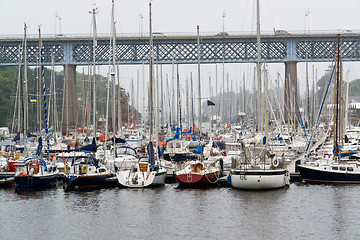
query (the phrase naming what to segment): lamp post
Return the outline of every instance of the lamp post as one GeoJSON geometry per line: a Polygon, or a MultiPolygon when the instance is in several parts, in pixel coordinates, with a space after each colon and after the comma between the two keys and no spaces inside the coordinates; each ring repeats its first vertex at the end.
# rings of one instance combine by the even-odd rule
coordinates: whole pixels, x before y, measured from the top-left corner
{"type": "Polygon", "coordinates": [[[305,20],[304,24],[305,34],[308,33],[309,35],[309,17],[310,13],[309,8],[306,12],[305,10],[305,20]],[[306,30],[307,28],[307,32],[306,30]]]}

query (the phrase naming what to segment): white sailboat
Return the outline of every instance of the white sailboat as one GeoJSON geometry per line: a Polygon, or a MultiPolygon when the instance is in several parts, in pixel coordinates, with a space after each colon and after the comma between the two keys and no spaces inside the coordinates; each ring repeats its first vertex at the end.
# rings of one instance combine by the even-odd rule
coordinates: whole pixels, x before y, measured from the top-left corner
{"type": "MultiPolygon", "coordinates": [[[[125,169],[117,172],[116,175],[118,180],[121,185],[125,187],[136,188],[149,187],[160,186],[164,184],[166,176],[166,169],[159,164],[155,164],[155,159],[154,148],[152,140],[153,128],[153,102],[155,98],[153,92],[154,86],[153,75],[154,77],[153,66],[154,62],[153,41],[152,27],[151,14],[151,2],[149,3],[150,27],[150,75],[150,97],[149,95],[150,103],[150,135],[149,137],[150,141],[147,147],[148,154],[148,158],[140,159],[138,163],[132,166],[131,169],[125,169]]],[[[159,153],[155,156],[158,157],[159,153]]],[[[157,148],[157,146],[154,147],[157,148]]]]}
{"type": "MultiPolygon", "coordinates": [[[[282,188],[289,184],[290,177],[288,171],[283,167],[283,163],[279,167],[279,159],[277,159],[275,154],[271,153],[266,143],[261,145],[263,123],[262,122],[262,111],[263,105],[261,94],[262,96],[261,69],[261,62],[260,20],[260,9],[259,0],[257,0],[257,73],[259,90],[258,113],[259,113],[258,120],[258,133],[254,138],[254,144],[252,148],[250,144],[246,144],[244,140],[242,143],[243,153],[243,159],[240,158],[239,165],[236,169],[232,169],[230,173],[231,182],[231,186],[238,189],[261,190],[282,188]]],[[[267,128],[268,123],[265,123],[265,127],[267,128]]],[[[266,141],[268,142],[268,136],[266,136],[266,141]]]]}

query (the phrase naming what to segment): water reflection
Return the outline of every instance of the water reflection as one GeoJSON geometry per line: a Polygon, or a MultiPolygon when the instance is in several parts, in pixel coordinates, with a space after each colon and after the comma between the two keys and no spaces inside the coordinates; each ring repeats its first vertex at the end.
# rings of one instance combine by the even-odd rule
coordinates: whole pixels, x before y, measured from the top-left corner
{"type": "Polygon", "coordinates": [[[46,190],[32,190],[20,191],[14,188],[6,189],[0,189],[0,214],[7,217],[1,226],[1,239],[14,238],[47,239],[77,239],[82,238],[101,239],[105,238],[138,239],[146,237],[148,239],[217,239],[222,238],[239,239],[356,239],[358,232],[357,228],[358,216],[360,212],[357,207],[359,200],[358,193],[360,186],[356,185],[341,186],[293,184],[288,188],[271,191],[243,191],[230,188],[188,189],[177,188],[177,184],[165,184],[164,187],[149,189],[137,189],[113,188],[66,191],[60,186],[46,190]],[[17,227],[25,225],[24,229],[17,227]]]}

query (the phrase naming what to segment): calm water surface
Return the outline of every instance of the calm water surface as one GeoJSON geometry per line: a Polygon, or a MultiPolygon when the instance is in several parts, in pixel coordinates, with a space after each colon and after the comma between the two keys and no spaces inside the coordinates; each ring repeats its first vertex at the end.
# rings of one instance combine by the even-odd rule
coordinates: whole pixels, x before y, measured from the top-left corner
{"type": "Polygon", "coordinates": [[[147,239],[360,239],[359,217],[360,185],[307,185],[293,182],[289,188],[272,191],[241,191],[226,187],[205,189],[179,189],[176,184],[167,184],[163,187],[151,189],[124,189],[120,188],[92,189],[77,191],[64,191],[60,184],[57,188],[39,191],[18,191],[13,188],[0,189],[0,211],[1,215],[0,234],[0,239],[147,239]]]}

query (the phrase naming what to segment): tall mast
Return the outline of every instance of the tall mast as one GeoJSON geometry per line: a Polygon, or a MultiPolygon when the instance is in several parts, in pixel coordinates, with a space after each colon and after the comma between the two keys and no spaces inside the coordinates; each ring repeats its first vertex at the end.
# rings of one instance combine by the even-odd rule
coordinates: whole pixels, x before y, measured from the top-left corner
{"type": "Polygon", "coordinates": [[[200,139],[202,136],[202,120],[201,111],[202,113],[201,106],[201,84],[200,67],[200,44],[199,29],[199,25],[197,25],[197,46],[198,64],[198,81],[199,105],[199,127],[200,139]]]}
{"type": "Polygon", "coordinates": [[[17,133],[21,131],[21,105],[22,107],[21,100],[21,82],[22,84],[21,78],[21,74],[22,68],[21,70],[22,58],[22,51],[24,43],[23,41],[21,48],[19,45],[19,53],[18,74],[17,90],[16,95],[16,101],[14,114],[12,127],[11,132],[14,132],[15,125],[15,121],[16,109],[17,111],[17,129],[16,131],[17,133]]]}
{"type": "Polygon", "coordinates": [[[150,81],[149,100],[149,105],[150,117],[149,121],[150,125],[150,141],[152,140],[153,128],[153,73],[153,65],[154,61],[153,44],[152,23],[152,20],[151,1],[149,4],[149,19],[150,17],[149,24],[149,35],[150,55],[150,60],[149,75],[150,81]]]}
{"type": "Polygon", "coordinates": [[[262,89],[261,70],[261,47],[260,28],[260,2],[261,1],[257,0],[257,69],[258,89],[258,121],[257,119],[258,125],[258,131],[262,131],[262,89]]]}
{"type": "MultiPolygon", "coordinates": [[[[160,91],[161,89],[160,99],[160,103],[161,103],[160,107],[161,111],[160,114],[161,112],[161,117],[160,126],[162,126],[161,128],[162,132],[163,130],[164,121],[163,123],[164,115],[164,103],[163,105],[164,99],[164,93],[163,84],[163,80],[162,65],[160,65],[160,78],[161,84],[160,91]]],[[[163,135],[164,135],[163,131],[162,134],[163,135]]]]}
{"type": "Polygon", "coordinates": [[[179,67],[177,63],[177,81],[178,95],[177,93],[178,98],[179,116],[179,122],[178,126],[180,127],[180,130],[182,130],[182,124],[181,117],[182,119],[181,104],[181,99],[180,88],[179,73],[179,67]]]}
{"type": "MultiPolygon", "coordinates": [[[[41,70],[39,77],[42,81],[40,85],[41,86],[42,86],[43,101],[44,105],[44,116],[45,128],[47,147],[47,156],[48,162],[50,159],[50,144],[49,140],[48,121],[47,105],[46,100],[46,93],[45,80],[44,61],[42,45],[41,34],[40,26],[39,28],[39,44],[40,48],[39,51],[40,63],[39,67],[41,70]]],[[[41,114],[40,113],[39,119],[40,124],[41,122],[41,114]]],[[[40,138],[41,136],[41,127],[40,129],[40,138]]],[[[40,97],[41,95],[41,91],[40,93],[40,97]]],[[[41,113],[41,109],[40,112],[41,113]]]]}
{"type": "Polygon", "coordinates": [[[38,64],[39,68],[38,69],[38,90],[37,105],[39,130],[38,134],[40,135],[37,137],[41,137],[42,127],[42,122],[41,99],[41,95],[42,77],[42,69],[41,71],[42,65],[41,61],[42,55],[41,53],[42,49],[41,30],[39,25],[38,31],[39,35],[39,46],[38,58],[39,56],[38,64]]]}
{"type": "Polygon", "coordinates": [[[96,15],[98,12],[97,6],[96,8],[95,5],[93,9],[88,12],[93,15],[93,137],[96,138],[96,130],[97,126],[96,121],[96,49],[97,45],[96,34],[96,15]]]}
{"type": "Polygon", "coordinates": [[[26,134],[28,129],[28,89],[27,66],[27,38],[26,34],[27,30],[27,26],[28,25],[24,24],[24,130],[23,135],[24,133],[23,139],[24,137],[24,143],[26,142],[27,136],[26,134]]]}
{"type": "MultiPolygon", "coordinates": [[[[115,138],[116,128],[116,86],[115,82],[116,60],[115,54],[116,42],[115,20],[114,19],[114,0],[112,0],[112,10],[111,21],[112,43],[112,61],[111,78],[113,85],[113,110],[112,119],[113,119],[112,124],[113,132],[115,138]]],[[[115,140],[114,143],[115,145],[115,140]]]]}
{"type": "Polygon", "coordinates": [[[339,101],[340,75],[340,35],[338,35],[337,38],[337,58],[336,65],[337,63],[336,70],[336,83],[335,102],[335,131],[334,148],[334,152],[335,152],[334,156],[338,161],[338,157],[339,151],[338,153],[339,143],[339,101]]]}

